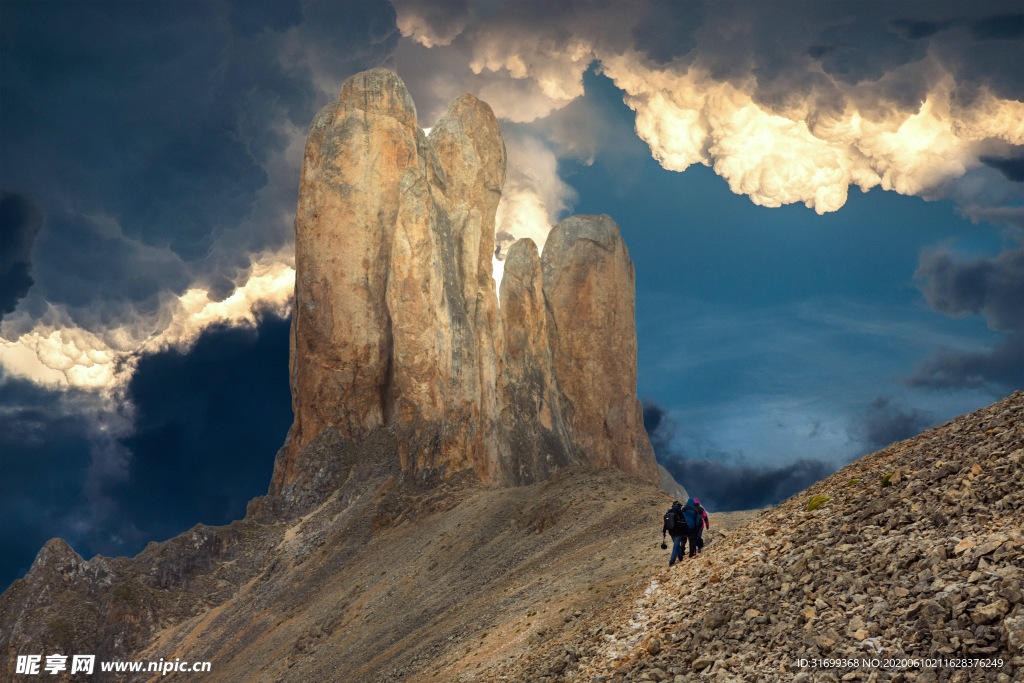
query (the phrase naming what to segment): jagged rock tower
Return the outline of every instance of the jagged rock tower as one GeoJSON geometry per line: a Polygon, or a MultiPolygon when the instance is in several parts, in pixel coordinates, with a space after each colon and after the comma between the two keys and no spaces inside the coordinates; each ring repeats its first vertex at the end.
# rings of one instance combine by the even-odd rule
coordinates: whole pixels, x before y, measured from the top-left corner
{"type": "Polygon", "coordinates": [[[553,228],[542,257],[529,239],[511,247],[502,283],[500,310],[492,277],[495,216],[505,177],[506,150],[491,107],[468,94],[455,100],[427,137],[418,125],[415,107],[404,84],[392,71],[376,69],[353,76],[343,86],[339,100],[321,110],[311,124],[304,157],[296,222],[296,288],[292,326],[290,371],[295,421],[275,465],[269,496],[278,496],[301,475],[304,449],[328,429],[355,443],[381,428],[394,429],[402,470],[419,475],[448,474],[472,468],[487,484],[514,485],[545,479],[555,469],[579,461],[620,468],[657,484],[658,473],[636,395],[636,338],[634,322],[634,270],[616,224],[606,216],[575,216],[553,228]]]}

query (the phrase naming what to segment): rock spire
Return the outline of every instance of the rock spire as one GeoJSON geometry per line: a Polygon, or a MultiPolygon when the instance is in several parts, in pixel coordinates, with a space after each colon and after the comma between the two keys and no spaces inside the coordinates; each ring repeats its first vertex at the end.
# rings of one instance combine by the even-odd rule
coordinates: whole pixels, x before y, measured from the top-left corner
{"type": "Polygon", "coordinates": [[[295,420],[277,460],[269,494],[277,497],[300,478],[304,448],[329,429],[345,440],[360,441],[379,428],[394,429],[402,469],[423,477],[472,469],[488,484],[510,485],[542,480],[559,467],[578,462],[617,467],[657,484],[658,474],[636,396],[636,349],[633,266],[616,224],[606,216],[576,216],[554,227],[541,259],[534,244],[526,239],[511,247],[499,304],[493,283],[494,219],[505,178],[506,150],[491,107],[469,94],[457,98],[427,136],[418,126],[415,107],[403,82],[392,71],[376,69],[348,78],[338,100],[321,109],[310,126],[303,163],[296,220],[296,289],[292,324],[290,374],[295,420]]]}

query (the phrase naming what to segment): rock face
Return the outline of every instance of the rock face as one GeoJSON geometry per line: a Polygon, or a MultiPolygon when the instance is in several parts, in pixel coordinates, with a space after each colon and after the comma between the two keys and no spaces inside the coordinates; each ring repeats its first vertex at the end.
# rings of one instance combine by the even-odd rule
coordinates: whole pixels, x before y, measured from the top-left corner
{"type": "Polygon", "coordinates": [[[295,421],[276,463],[269,494],[279,496],[302,477],[304,449],[329,428],[344,440],[359,441],[378,428],[394,429],[403,470],[424,478],[473,469],[487,484],[508,485],[542,480],[559,467],[579,461],[617,467],[657,484],[658,473],[637,402],[633,267],[616,225],[609,217],[580,216],[565,220],[553,231],[542,262],[533,243],[513,246],[500,310],[493,282],[494,220],[505,177],[505,147],[491,108],[469,94],[456,99],[426,137],[417,124],[416,110],[402,81],[391,71],[378,69],[355,75],[344,84],[339,100],[322,109],[311,124],[304,157],[296,224],[296,288],[291,345],[291,382],[295,421]]]}
{"type": "Polygon", "coordinates": [[[675,499],[681,501],[686,501],[690,496],[684,487],[678,483],[670,472],[659,463],[658,469],[660,480],[660,488],[675,499]]]}
{"type": "Polygon", "coordinates": [[[563,395],[555,371],[547,307],[544,295],[541,262],[536,245],[528,238],[516,242],[509,251],[501,284],[501,316],[505,344],[501,380],[501,453],[506,481],[523,484],[547,478],[552,470],[582,459],[583,455],[572,438],[571,405],[563,395]]]}
{"type": "Polygon", "coordinates": [[[580,447],[591,462],[600,466],[614,466],[658,483],[659,477],[652,447],[643,426],[641,405],[636,395],[635,275],[632,262],[615,222],[607,216],[575,216],[563,220],[549,235],[543,259],[544,296],[548,306],[555,371],[572,409],[570,421],[580,447]]]}

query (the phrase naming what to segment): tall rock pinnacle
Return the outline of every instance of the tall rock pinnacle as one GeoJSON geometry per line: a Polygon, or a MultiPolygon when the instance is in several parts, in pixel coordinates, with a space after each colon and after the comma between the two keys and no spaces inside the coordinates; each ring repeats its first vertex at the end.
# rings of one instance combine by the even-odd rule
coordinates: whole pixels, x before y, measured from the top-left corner
{"type": "Polygon", "coordinates": [[[296,289],[292,324],[290,373],[295,420],[277,460],[269,494],[276,496],[300,477],[304,448],[329,428],[348,441],[359,441],[381,426],[395,431],[402,469],[417,474],[448,474],[472,468],[485,482],[504,486],[544,479],[556,468],[579,461],[621,468],[656,483],[657,471],[636,400],[636,345],[633,318],[633,268],[616,226],[608,217],[573,217],[555,228],[541,260],[532,241],[513,245],[505,271],[500,310],[493,283],[494,220],[505,177],[505,147],[491,107],[468,94],[457,98],[427,136],[418,126],[415,107],[403,82],[392,71],[376,69],[355,75],[344,84],[338,101],[325,106],[312,121],[305,150],[296,219],[296,289]]]}
{"type": "Polygon", "coordinates": [[[653,449],[643,425],[641,404],[636,395],[637,373],[637,344],[635,326],[635,277],[633,265],[616,223],[607,216],[573,216],[562,221],[549,234],[542,261],[545,299],[550,313],[549,328],[556,375],[572,408],[571,424],[577,443],[592,463],[601,466],[613,466],[655,482],[659,480],[653,449]]]}

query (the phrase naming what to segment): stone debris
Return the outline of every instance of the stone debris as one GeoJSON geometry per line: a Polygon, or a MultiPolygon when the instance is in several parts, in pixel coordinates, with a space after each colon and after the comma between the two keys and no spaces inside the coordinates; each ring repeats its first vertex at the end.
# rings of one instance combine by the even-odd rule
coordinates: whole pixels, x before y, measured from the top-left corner
{"type": "Polygon", "coordinates": [[[761,515],[703,553],[649,579],[595,630],[590,623],[564,629],[528,655],[482,674],[480,680],[579,681],[583,682],[668,681],[1024,681],[1024,393],[1017,394],[861,459],[761,515]],[[555,673],[550,669],[547,649],[568,645],[580,654],[578,661],[555,673]],[[806,503],[818,495],[832,498],[810,512],[806,503]],[[811,663],[839,660],[850,665],[824,669],[811,663]]]}

